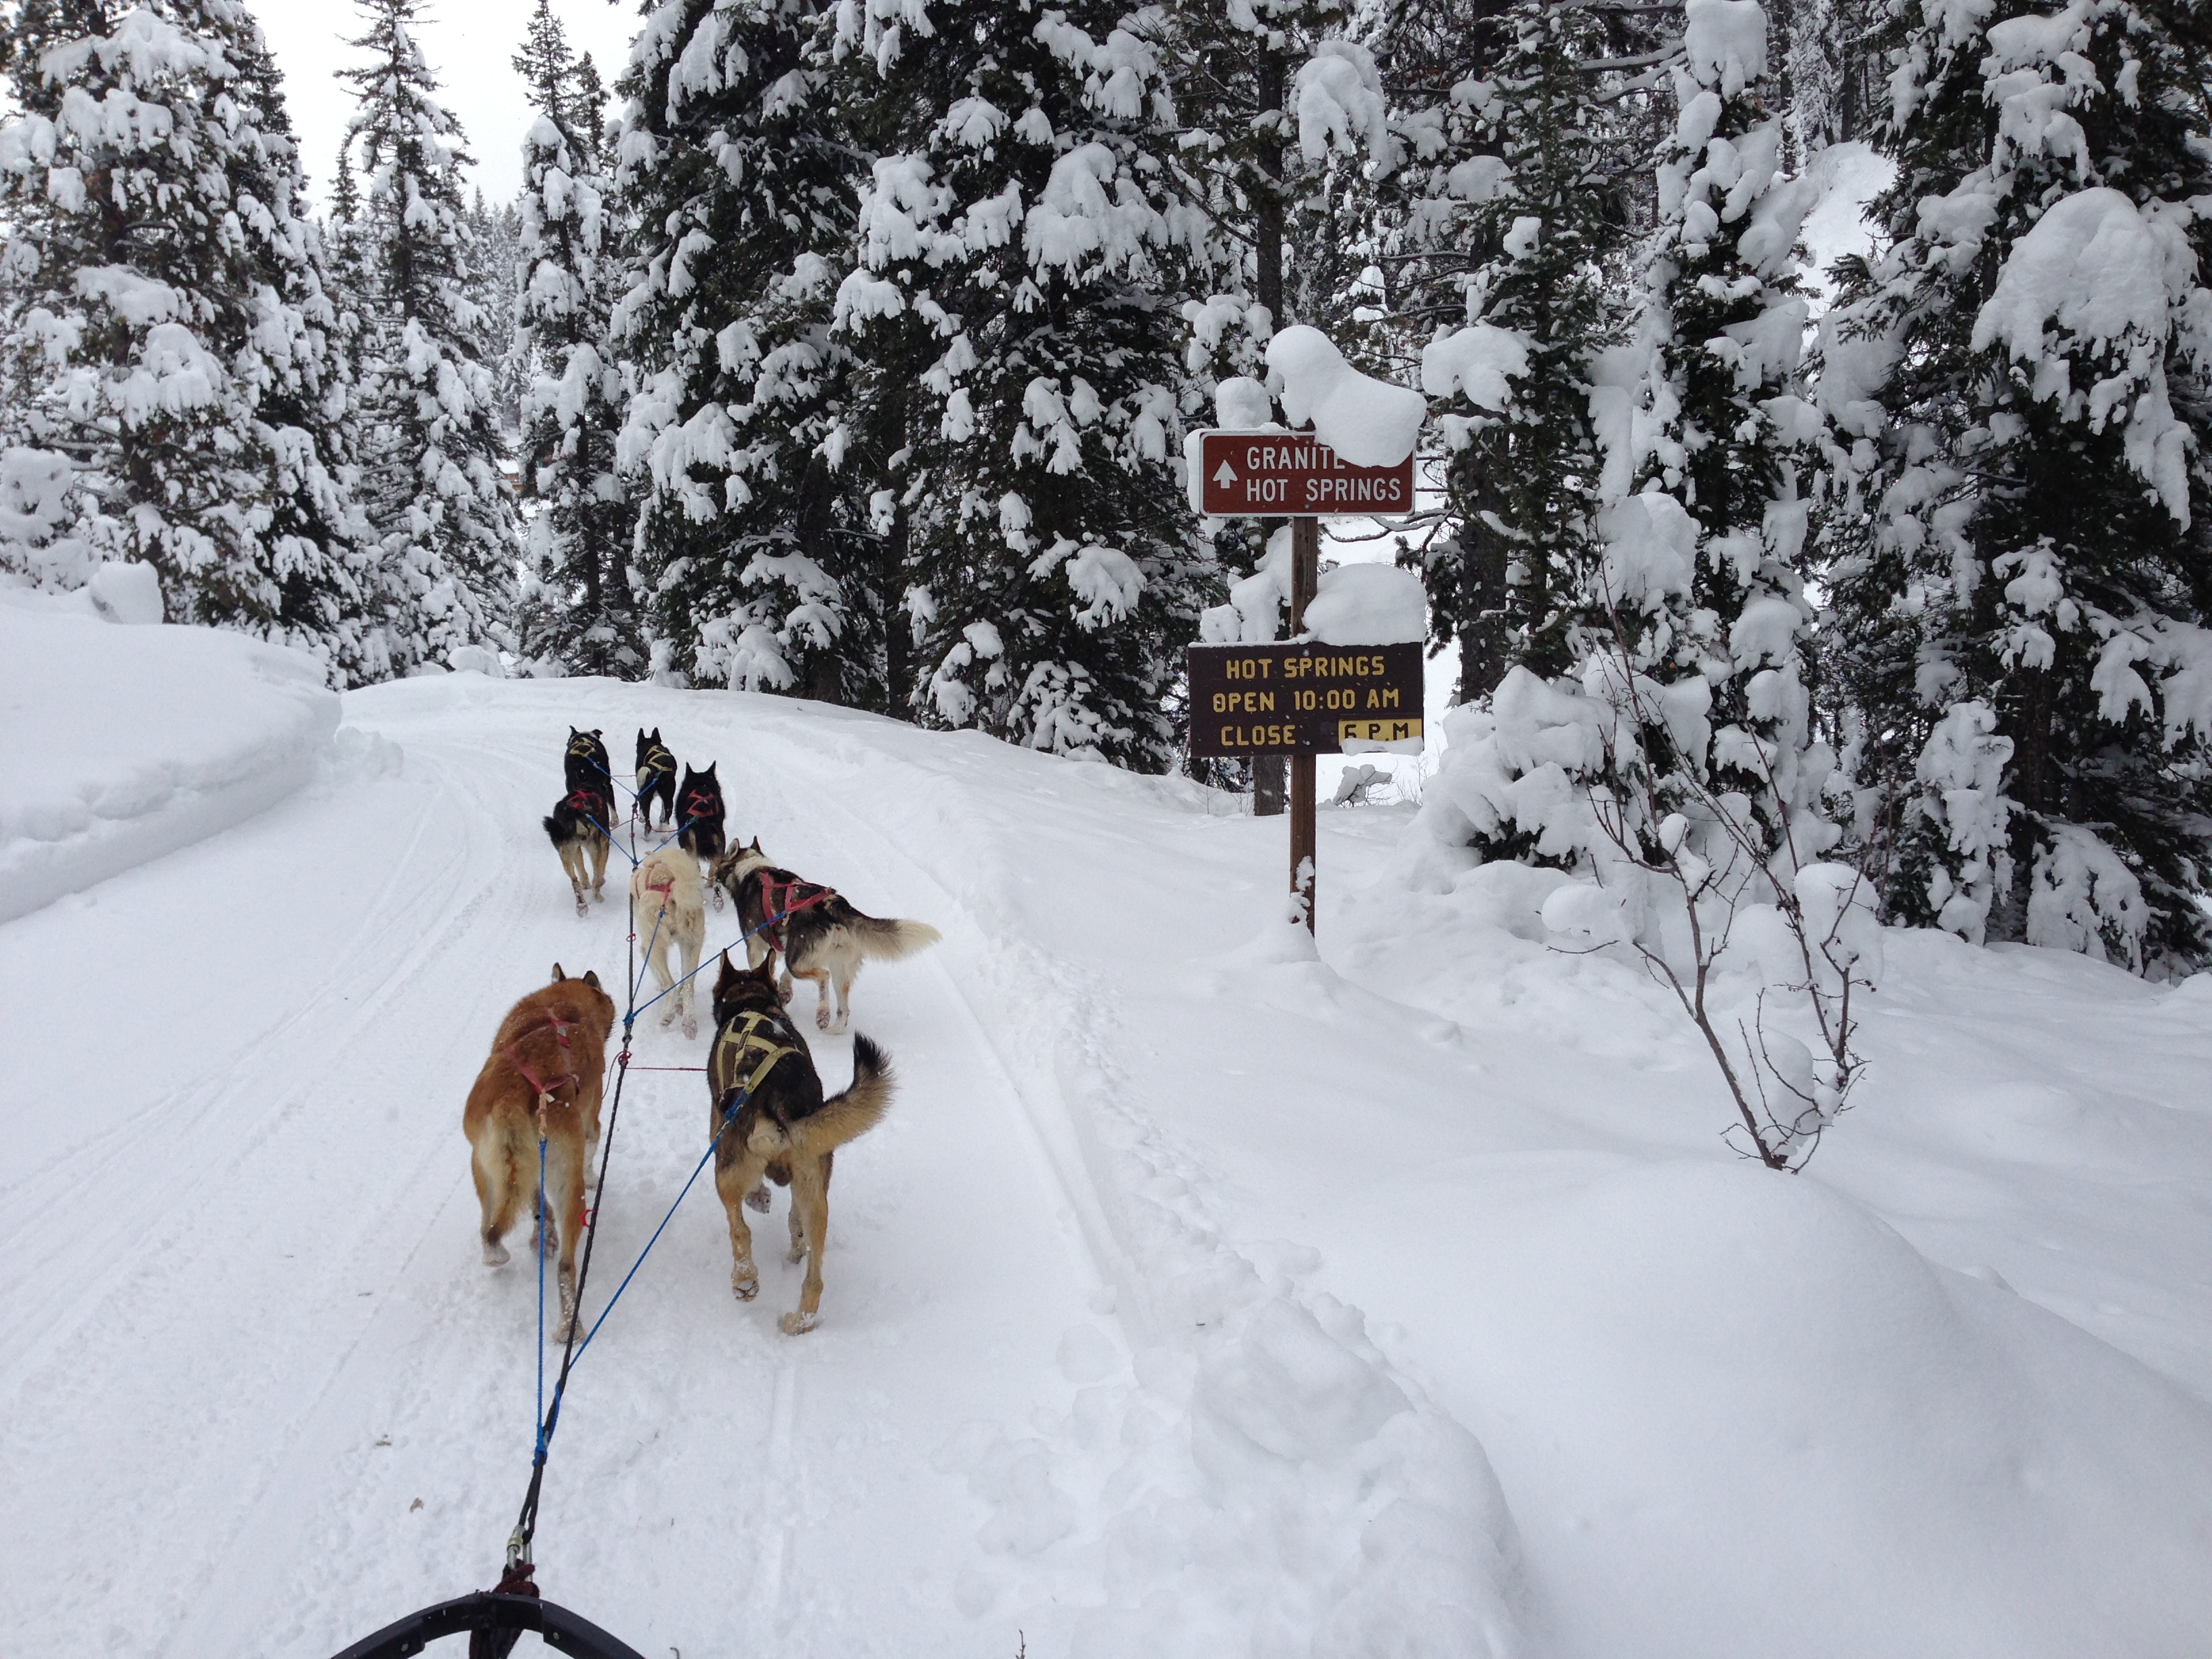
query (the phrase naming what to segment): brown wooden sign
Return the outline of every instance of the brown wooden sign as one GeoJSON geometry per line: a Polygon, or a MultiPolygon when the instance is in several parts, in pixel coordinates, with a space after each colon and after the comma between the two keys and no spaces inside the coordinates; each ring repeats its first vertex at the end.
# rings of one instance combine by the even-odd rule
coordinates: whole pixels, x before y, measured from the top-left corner
{"type": "Polygon", "coordinates": [[[1191,691],[1190,750],[1200,757],[1267,754],[1310,755],[1419,740],[1423,733],[1423,647],[1418,644],[1339,647],[1308,641],[1236,646],[1193,646],[1188,650],[1188,677],[1191,691]]]}
{"type": "Polygon", "coordinates": [[[1413,458],[1388,467],[1355,467],[1305,432],[1265,433],[1210,430],[1201,433],[1201,511],[1212,516],[1324,516],[1404,514],[1414,504],[1413,458]]]}

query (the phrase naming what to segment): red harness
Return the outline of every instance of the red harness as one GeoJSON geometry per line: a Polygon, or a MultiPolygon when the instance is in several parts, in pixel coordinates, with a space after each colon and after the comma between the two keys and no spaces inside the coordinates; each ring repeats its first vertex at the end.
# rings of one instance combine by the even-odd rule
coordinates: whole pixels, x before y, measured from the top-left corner
{"type": "Polygon", "coordinates": [[[778,884],[767,871],[755,872],[760,885],[765,933],[772,950],[790,957],[785,943],[785,925],[792,915],[836,896],[835,890],[793,877],[778,884]],[[793,902],[793,895],[804,891],[805,896],[793,902]]]}
{"type": "Polygon", "coordinates": [[[567,1060],[569,1054],[568,1030],[574,1022],[566,1021],[556,1016],[548,1016],[544,1020],[516,1034],[506,1047],[505,1052],[538,1095],[541,1109],[550,1103],[554,1094],[560,1089],[574,1085],[578,1080],[573,1070],[550,1085],[541,1081],[532,1071],[520,1054],[520,1045],[524,1039],[548,1030],[553,1030],[567,1060]]]}
{"type": "Polygon", "coordinates": [[[694,823],[706,821],[710,809],[719,808],[721,805],[718,798],[696,789],[686,799],[684,808],[685,822],[694,823]]]}

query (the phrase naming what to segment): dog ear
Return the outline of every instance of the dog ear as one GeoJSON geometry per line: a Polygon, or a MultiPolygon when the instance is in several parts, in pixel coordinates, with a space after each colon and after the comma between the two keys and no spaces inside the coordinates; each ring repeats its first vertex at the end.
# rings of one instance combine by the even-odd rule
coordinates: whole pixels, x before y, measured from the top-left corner
{"type": "Polygon", "coordinates": [[[602,988],[595,971],[587,969],[583,977],[583,982],[596,990],[602,988]]]}
{"type": "Polygon", "coordinates": [[[553,966],[552,979],[554,982],[563,982],[567,977],[562,965],[556,961],[553,966]]]}

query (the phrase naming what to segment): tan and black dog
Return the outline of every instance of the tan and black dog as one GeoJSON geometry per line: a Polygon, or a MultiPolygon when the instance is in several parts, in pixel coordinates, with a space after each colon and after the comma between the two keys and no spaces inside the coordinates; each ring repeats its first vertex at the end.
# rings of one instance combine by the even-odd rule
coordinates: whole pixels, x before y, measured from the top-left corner
{"type": "Polygon", "coordinates": [[[653,830],[653,805],[657,799],[663,808],[662,829],[673,828],[677,821],[677,792],[678,769],[677,759],[662,741],[658,726],[649,734],[641,727],[637,736],[635,810],[641,817],[647,831],[653,830]]]}
{"type": "Polygon", "coordinates": [[[895,1082],[887,1057],[864,1035],[854,1038],[854,1076],[848,1089],[826,1100],[805,1041],[787,1018],[768,967],[738,971],[724,951],[713,996],[716,1035],[708,1061],[717,1189],[727,1211],[732,1258],[732,1289],[741,1301],[757,1294],[758,1278],[744,1208],[765,1176],[791,1189],[791,1261],[807,1261],[799,1306],[778,1322],[785,1334],[802,1334],[816,1323],[822,1288],[821,1261],[826,1241],[827,1200],[836,1149],[874,1127],[890,1104],[895,1082]]]}
{"type": "Polygon", "coordinates": [[[511,1260],[501,1241],[530,1200],[538,1177],[538,1139],[546,1141],[545,1199],[548,1223],[558,1242],[559,1336],[565,1338],[575,1316],[574,1261],[583,1227],[584,1196],[592,1156],[599,1140],[605,1047],[615,1018],[615,1006],[592,973],[571,980],[556,963],[552,983],[522,998],[503,1018],[465,1108],[464,1129],[472,1148],[472,1171],[482,1211],[481,1240],[486,1265],[499,1267],[511,1260]]]}
{"type": "Polygon", "coordinates": [[[749,962],[757,967],[780,952],[783,958],[780,988],[787,1000],[792,993],[793,975],[813,981],[817,994],[816,1024],[834,1035],[848,1029],[850,986],[865,960],[898,961],[940,940],[939,930],[921,921],[873,918],[859,911],[836,890],[805,881],[768,862],[757,839],[726,854],[714,866],[714,880],[729,892],[745,930],[749,962]]]}

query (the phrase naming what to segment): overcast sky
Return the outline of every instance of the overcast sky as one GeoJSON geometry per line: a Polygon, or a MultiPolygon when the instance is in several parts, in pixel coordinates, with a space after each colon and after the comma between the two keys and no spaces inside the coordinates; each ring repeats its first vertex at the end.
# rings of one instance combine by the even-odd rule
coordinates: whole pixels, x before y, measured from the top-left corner
{"type": "MultiPolygon", "coordinates": [[[[426,0],[417,36],[440,82],[440,98],[461,123],[475,164],[469,180],[493,201],[509,199],[520,187],[520,143],[531,119],[522,83],[510,65],[537,0],[426,0]]],[[[352,88],[332,79],[333,71],[365,59],[343,42],[366,32],[367,25],[350,0],[249,0],[283,73],[288,106],[319,202],[326,199],[338,146],[352,110],[352,88]]],[[[621,72],[640,15],[634,0],[552,0],[574,52],[590,51],[610,88],[621,72]]]]}

